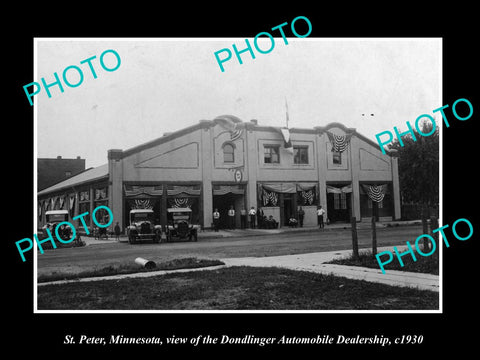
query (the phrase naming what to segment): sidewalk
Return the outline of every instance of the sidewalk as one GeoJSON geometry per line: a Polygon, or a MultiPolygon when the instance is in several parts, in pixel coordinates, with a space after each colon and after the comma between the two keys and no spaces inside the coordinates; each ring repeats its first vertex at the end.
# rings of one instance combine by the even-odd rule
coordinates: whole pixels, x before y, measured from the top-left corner
{"type": "MultiPolygon", "coordinates": [[[[431,274],[410,272],[391,270],[387,270],[385,274],[381,272],[380,268],[376,269],[356,266],[350,266],[331,264],[325,264],[325,262],[346,257],[351,255],[351,250],[345,250],[343,251],[320,252],[314,253],[265,257],[229,258],[220,260],[229,266],[279,267],[294,270],[306,271],[324,274],[331,274],[352,279],[362,280],[396,286],[411,287],[423,290],[439,291],[439,276],[431,274]]],[[[389,250],[393,251],[393,246],[379,247],[378,252],[389,250]]],[[[407,248],[406,246],[401,247],[397,246],[400,251],[407,248]]]]}
{"type": "MultiPolygon", "coordinates": [[[[230,230],[224,229],[217,232],[209,229],[200,231],[198,234],[198,239],[205,238],[238,237],[255,236],[285,233],[306,232],[325,231],[343,229],[351,229],[351,223],[333,223],[335,224],[325,225],[325,229],[319,229],[317,225],[313,226],[297,227],[298,228],[283,227],[275,229],[250,229],[250,228],[230,230]]],[[[377,222],[376,225],[377,229],[380,228],[402,226],[421,225],[421,220],[412,220],[410,221],[399,221],[377,222]]],[[[371,229],[371,221],[357,222],[357,229],[371,229]]]]}
{"type": "MultiPolygon", "coordinates": [[[[333,223],[335,224],[325,225],[325,229],[319,229],[318,226],[309,226],[293,228],[287,227],[283,227],[275,229],[253,229],[249,228],[229,230],[227,229],[223,229],[216,232],[210,229],[202,230],[198,232],[198,240],[207,239],[229,238],[240,237],[257,236],[287,233],[306,232],[325,231],[343,229],[350,229],[351,227],[350,223],[333,223]]],[[[399,221],[377,222],[376,225],[377,228],[416,225],[422,224],[420,220],[413,220],[409,221],[399,221]]],[[[112,243],[116,242],[114,235],[109,235],[109,239],[95,239],[91,237],[83,235],[82,238],[86,243],[86,245],[112,243]]],[[[357,222],[357,229],[370,229],[371,225],[370,221],[357,222]]],[[[128,239],[126,235],[120,235],[120,242],[128,242],[128,239]]],[[[166,235],[162,232],[162,241],[166,241],[166,235]]]]}
{"type": "MultiPolygon", "coordinates": [[[[330,274],[351,279],[361,280],[395,286],[406,287],[410,287],[422,290],[439,291],[439,276],[430,274],[388,270],[383,274],[380,269],[376,269],[354,266],[348,266],[324,263],[332,260],[346,257],[351,255],[351,250],[344,250],[340,251],[322,252],[302,254],[265,257],[226,258],[220,259],[225,265],[192,269],[164,270],[108,276],[84,278],[72,280],[64,280],[42,283],[38,283],[38,287],[51,284],[63,284],[73,282],[95,281],[106,280],[116,280],[126,278],[139,278],[164,275],[174,273],[215,270],[227,267],[238,266],[267,267],[278,267],[292,270],[312,272],[322,274],[330,274]]],[[[393,250],[393,246],[381,247],[377,251],[393,250]]],[[[401,252],[406,246],[398,247],[401,252]]]]}

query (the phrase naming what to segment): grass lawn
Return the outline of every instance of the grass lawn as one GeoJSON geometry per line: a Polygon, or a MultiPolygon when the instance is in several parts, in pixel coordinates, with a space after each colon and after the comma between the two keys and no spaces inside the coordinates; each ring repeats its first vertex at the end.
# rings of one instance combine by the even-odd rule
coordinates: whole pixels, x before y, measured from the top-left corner
{"type": "Polygon", "coordinates": [[[211,259],[183,258],[179,258],[157,264],[155,268],[151,269],[143,268],[136,264],[128,263],[121,264],[117,266],[108,266],[98,269],[89,270],[83,271],[77,274],[73,274],[58,272],[46,275],[39,275],[36,282],[47,282],[61,280],[66,280],[90,277],[97,277],[114,275],[119,274],[125,274],[163,270],[167,270],[186,269],[207,267],[221,265],[225,264],[219,260],[211,259]]]}
{"type": "Polygon", "coordinates": [[[311,310],[362,309],[374,310],[385,309],[389,310],[408,309],[422,310],[439,308],[439,294],[434,292],[385,285],[327,275],[276,268],[230,267],[214,270],[171,274],[146,278],[138,278],[71,283],[58,285],[46,285],[38,287],[38,310],[50,309],[85,310],[101,309],[150,310],[277,310],[311,310]]]}
{"type": "MultiPolygon", "coordinates": [[[[413,261],[413,257],[409,254],[402,256],[402,260],[405,266],[401,266],[395,254],[393,256],[393,260],[389,263],[384,265],[385,271],[392,270],[396,270],[412,272],[426,273],[438,275],[439,273],[439,261],[438,252],[435,253],[427,257],[422,256],[415,251],[414,251],[417,261],[413,261]]],[[[374,255],[373,257],[371,252],[360,253],[359,259],[354,259],[351,257],[333,260],[327,263],[342,265],[357,266],[380,269],[379,263],[374,255]]],[[[380,261],[385,261],[388,259],[388,255],[386,254],[380,257],[380,261]]]]}

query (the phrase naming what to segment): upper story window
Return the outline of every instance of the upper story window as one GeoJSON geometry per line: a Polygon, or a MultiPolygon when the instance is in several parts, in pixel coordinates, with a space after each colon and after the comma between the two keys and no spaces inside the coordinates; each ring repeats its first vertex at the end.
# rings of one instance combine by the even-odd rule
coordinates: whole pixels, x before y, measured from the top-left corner
{"type": "Polygon", "coordinates": [[[341,152],[333,151],[332,152],[332,156],[333,154],[332,160],[333,158],[333,164],[341,165],[342,163],[342,159],[341,152]]]}
{"type": "Polygon", "coordinates": [[[294,164],[307,164],[309,163],[308,158],[308,146],[295,146],[293,147],[294,153],[294,164]]]}
{"type": "Polygon", "coordinates": [[[269,164],[275,163],[279,163],[280,162],[279,155],[279,145],[264,145],[264,163],[269,164]]]}
{"type": "Polygon", "coordinates": [[[231,144],[228,143],[223,146],[223,158],[224,163],[233,163],[234,161],[234,146],[231,144]]]}

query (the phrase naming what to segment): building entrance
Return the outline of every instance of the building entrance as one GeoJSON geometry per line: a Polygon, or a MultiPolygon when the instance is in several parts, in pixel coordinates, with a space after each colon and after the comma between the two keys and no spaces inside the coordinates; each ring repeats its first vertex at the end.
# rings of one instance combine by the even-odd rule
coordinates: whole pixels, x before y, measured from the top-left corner
{"type": "Polygon", "coordinates": [[[219,225],[219,229],[228,229],[232,225],[229,223],[228,212],[232,205],[235,212],[233,228],[240,228],[240,212],[245,206],[244,187],[240,185],[213,186],[213,210],[217,209],[220,214],[219,225]]]}
{"type": "Polygon", "coordinates": [[[293,194],[289,194],[285,193],[286,194],[281,194],[280,201],[280,209],[281,223],[284,227],[289,225],[289,219],[292,217],[296,218],[295,203],[293,194]]]}

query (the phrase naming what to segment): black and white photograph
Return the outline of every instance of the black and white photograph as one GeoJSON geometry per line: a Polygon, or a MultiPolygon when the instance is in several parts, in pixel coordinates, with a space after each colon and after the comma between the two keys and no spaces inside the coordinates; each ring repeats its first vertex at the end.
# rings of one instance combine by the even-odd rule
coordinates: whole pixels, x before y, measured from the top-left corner
{"type": "Polygon", "coordinates": [[[13,19],[5,29],[6,116],[4,130],[3,206],[4,254],[4,309],[10,313],[4,344],[16,352],[29,348],[34,356],[102,356],[167,357],[251,354],[255,355],[365,357],[438,355],[452,349],[466,351],[475,346],[474,319],[478,245],[476,170],[478,100],[473,8],[461,3],[425,8],[404,3],[380,7],[373,4],[278,4],[265,7],[242,4],[183,4],[182,8],[141,3],[135,4],[100,4],[55,8],[53,4],[32,4],[8,15],[13,19]]]}
{"type": "Polygon", "coordinates": [[[36,39],[37,75],[42,74],[43,91],[36,95],[37,155],[37,229],[43,252],[36,252],[37,310],[268,311],[395,311],[432,311],[441,309],[439,253],[432,242],[414,242],[420,234],[431,234],[439,225],[439,132],[436,125],[443,119],[433,112],[441,102],[442,43],[440,38],[286,38],[264,35],[252,41],[245,39],[36,39]],[[57,230],[63,241],[54,248],[48,236],[57,230]],[[417,250],[408,253],[407,239],[417,250]],[[415,120],[427,110],[431,115],[415,120]],[[55,84],[54,72],[61,79],[55,84]]]}

